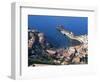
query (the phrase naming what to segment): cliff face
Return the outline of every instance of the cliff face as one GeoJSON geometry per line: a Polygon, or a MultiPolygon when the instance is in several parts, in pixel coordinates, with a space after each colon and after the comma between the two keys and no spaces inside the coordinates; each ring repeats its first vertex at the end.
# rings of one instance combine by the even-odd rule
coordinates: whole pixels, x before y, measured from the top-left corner
{"type": "Polygon", "coordinates": [[[54,46],[49,43],[46,38],[44,34],[33,29],[31,31],[29,28],[28,33],[28,65],[32,65],[35,66],[35,64],[48,64],[57,65],[61,65],[76,64],[87,64],[88,62],[87,46],[86,44],[83,44],[67,48],[55,49],[54,46]]]}

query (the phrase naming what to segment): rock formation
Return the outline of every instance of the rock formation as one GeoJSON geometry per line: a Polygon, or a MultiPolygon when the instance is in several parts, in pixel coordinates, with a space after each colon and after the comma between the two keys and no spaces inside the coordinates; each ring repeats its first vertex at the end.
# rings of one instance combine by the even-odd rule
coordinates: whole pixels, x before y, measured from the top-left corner
{"type": "Polygon", "coordinates": [[[69,39],[73,39],[76,40],[80,42],[80,44],[74,46],[70,46],[66,48],[56,49],[47,41],[45,34],[42,33],[38,31],[33,29],[31,31],[29,28],[28,33],[28,65],[32,65],[35,66],[35,64],[45,64],[58,65],[62,65],[77,64],[87,64],[88,62],[88,51],[87,47],[88,49],[87,37],[86,35],[76,36],[75,37],[74,33],[68,31],[61,27],[57,27],[57,31],[58,29],[60,33],[66,35],[64,36],[71,38],[69,39]]]}

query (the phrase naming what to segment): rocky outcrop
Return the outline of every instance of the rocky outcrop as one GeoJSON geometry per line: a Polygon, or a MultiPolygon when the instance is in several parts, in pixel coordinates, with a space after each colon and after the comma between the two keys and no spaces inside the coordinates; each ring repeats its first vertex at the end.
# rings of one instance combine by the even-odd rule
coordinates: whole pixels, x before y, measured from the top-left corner
{"type": "Polygon", "coordinates": [[[65,28],[61,25],[60,24],[57,28],[57,29],[59,32],[72,40],[74,40],[78,41],[82,44],[87,44],[88,42],[88,40],[87,37],[88,39],[87,35],[82,35],[76,36],[73,32],[63,29],[65,28]]]}
{"type": "MultiPolygon", "coordinates": [[[[42,33],[38,31],[33,29],[31,31],[29,28],[28,33],[28,65],[32,65],[35,66],[35,64],[47,64],[58,65],[62,65],[77,64],[87,64],[88,62],[87,46],[87,44],[81,44],[73,46],[71,46],[67,48],[55,49],[53,45],[47,41],[46,36],[42,33]]],[[[72,32],[71,34],[73,34],[72,32]]]]}

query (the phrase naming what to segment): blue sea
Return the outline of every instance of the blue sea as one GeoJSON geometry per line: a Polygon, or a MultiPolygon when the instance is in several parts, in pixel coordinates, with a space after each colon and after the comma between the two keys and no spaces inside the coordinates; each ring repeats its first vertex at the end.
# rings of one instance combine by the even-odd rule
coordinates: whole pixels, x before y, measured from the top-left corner
{"type": "Polygon", "coordinates": [[[45,35],[48,41],[57,48],[64,48],[68,46],[70,41],[69,38],[66,37],[59,32],[56,28],[58,25],[63,25],[64,28],[70,31],[71,31],[76,35],[81,35],[88,34],[88,17],[76,17],[72,16],[74,17],[68,16],[54,16],[38,15],[28,15],[28,29],[37,29],[39,32],[43,32],[45,35]]]}

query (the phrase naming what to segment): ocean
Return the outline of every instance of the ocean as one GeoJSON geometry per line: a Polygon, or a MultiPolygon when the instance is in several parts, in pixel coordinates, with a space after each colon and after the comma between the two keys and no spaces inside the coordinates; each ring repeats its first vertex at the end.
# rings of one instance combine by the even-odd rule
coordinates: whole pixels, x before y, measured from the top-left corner
{"type": "Polygon", "coordinates": [[[78,17],[72,16],[74,17],[68,16],[54,16],[38,15],[28,15],[28,29],[35,29],[39,31],[40,32],[44,33],[48,41],[57,48],[67,48],[65,47],[69,46],[70,42],[69,38],[66,37],[59,32],[56,28],[58,25],[61,25],[66,29],[73,32],[75,35],[81,35],[88,34],[88,17],[78,17]]]}

